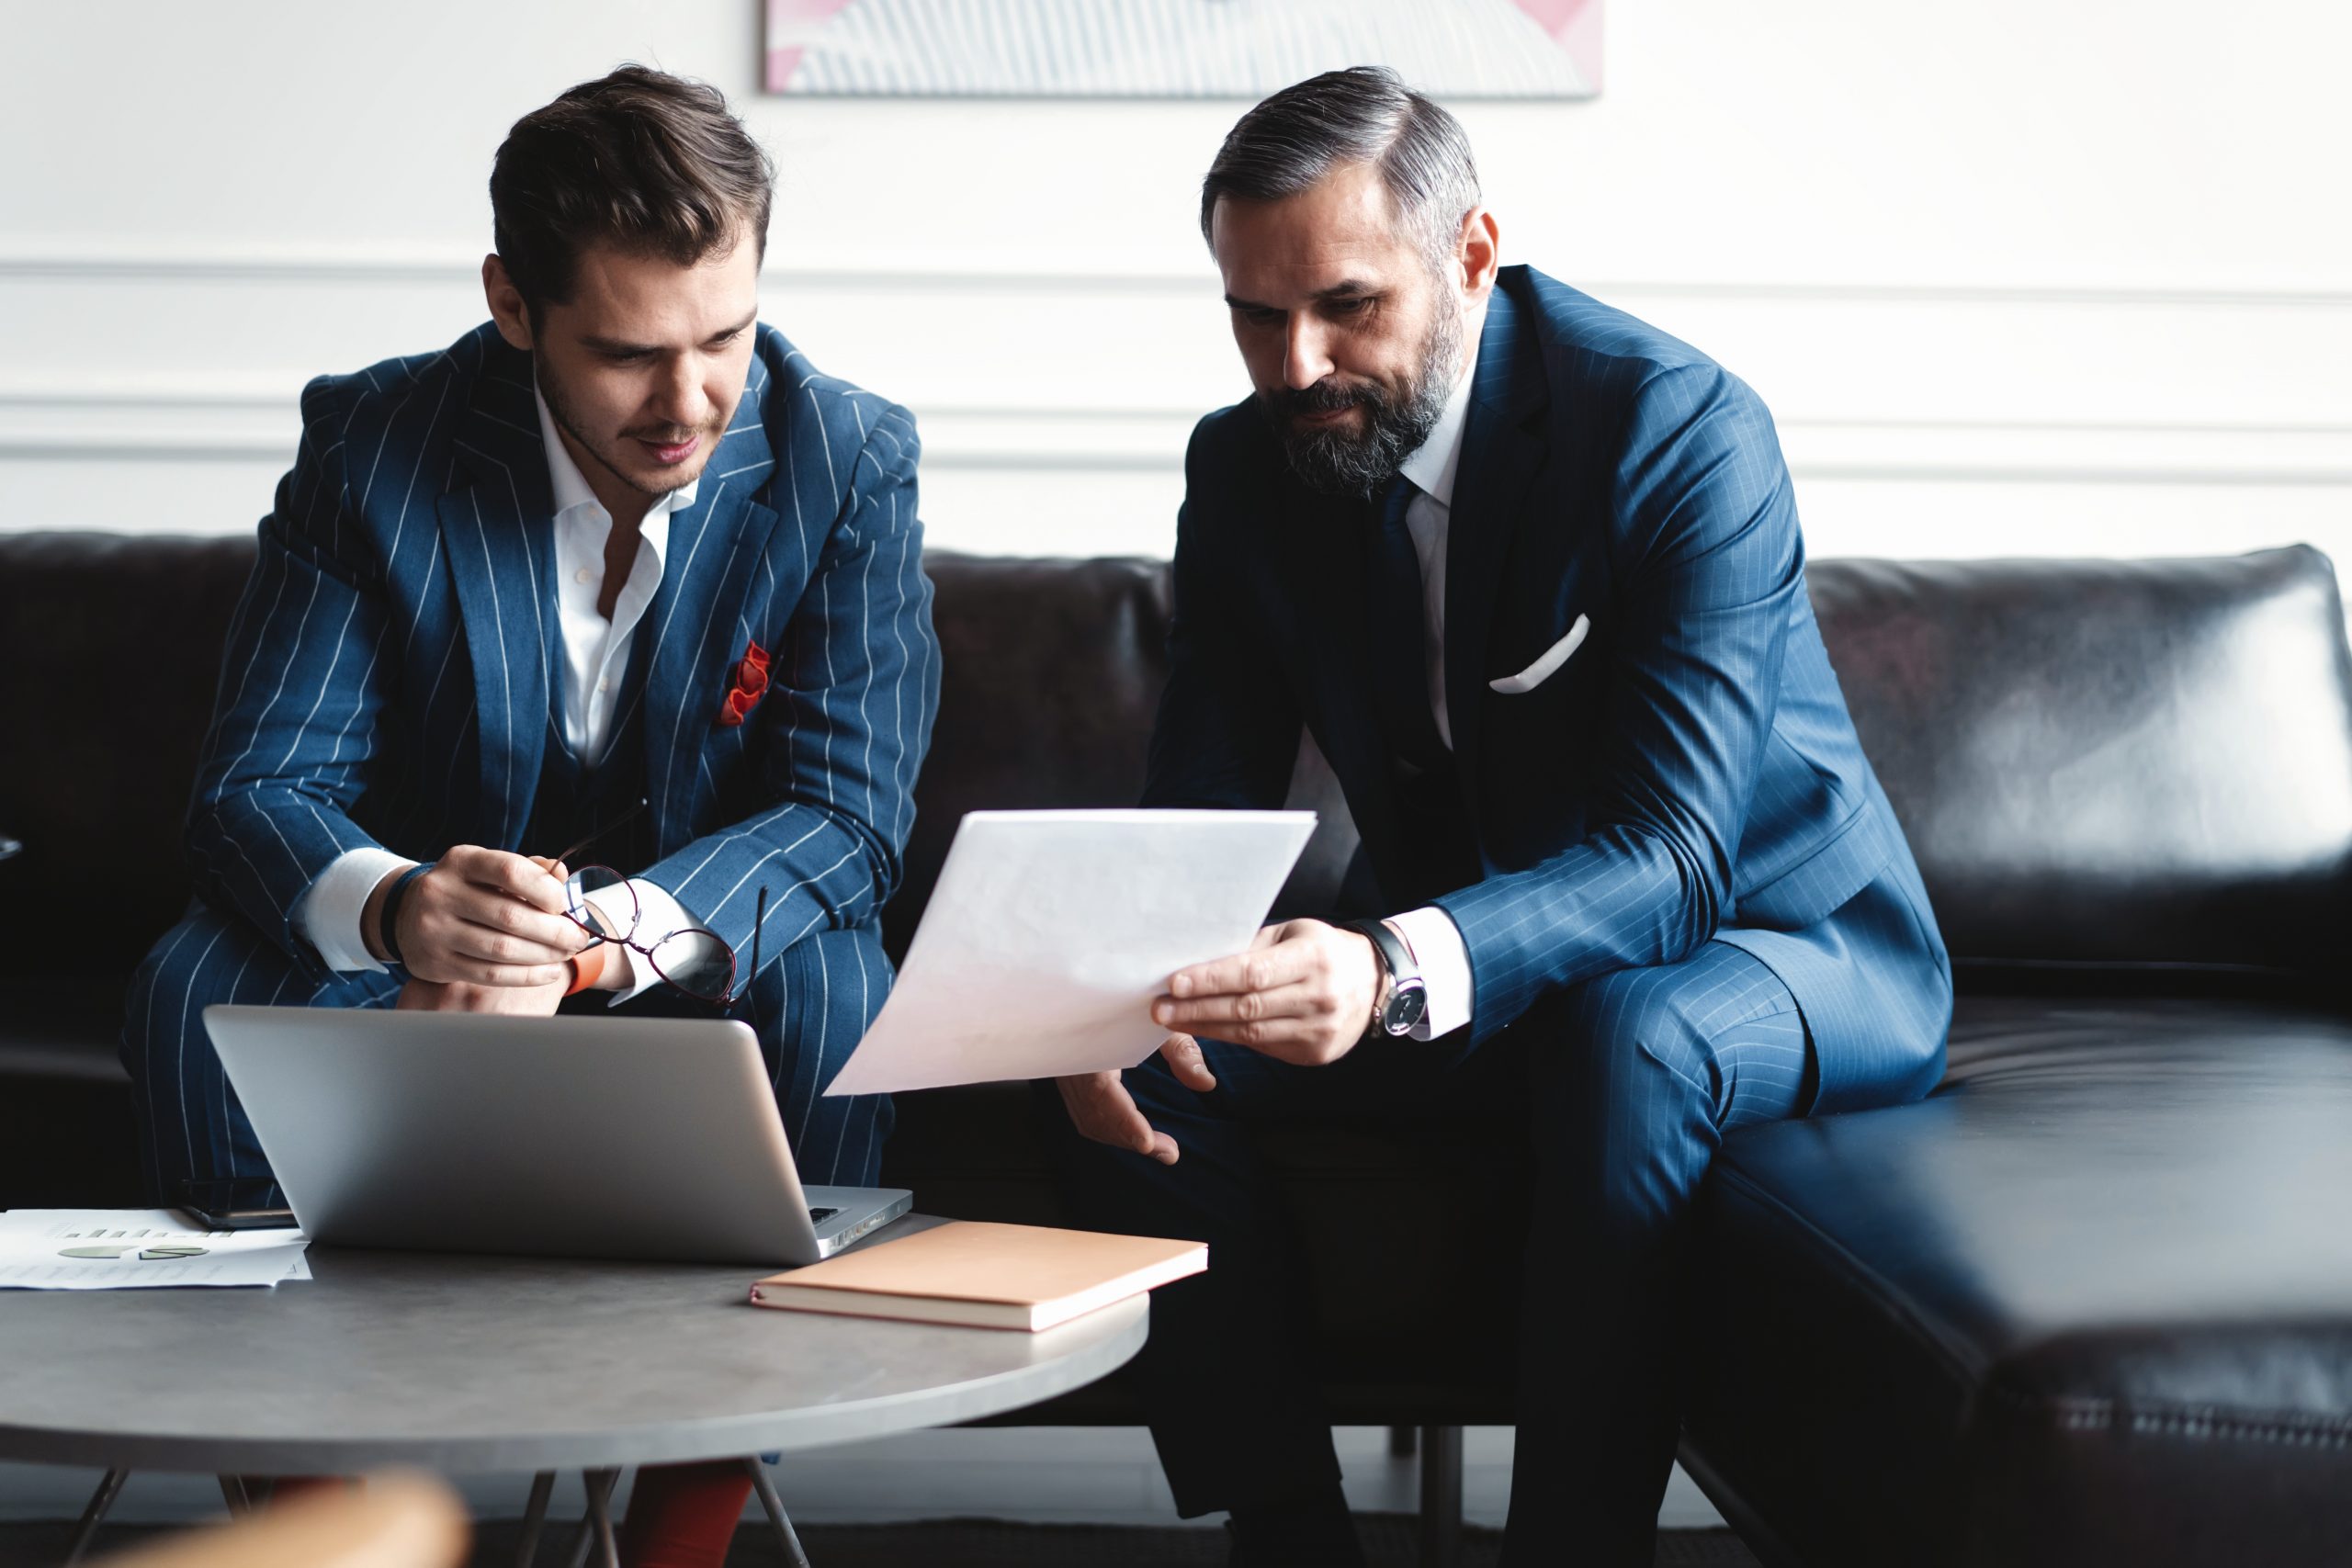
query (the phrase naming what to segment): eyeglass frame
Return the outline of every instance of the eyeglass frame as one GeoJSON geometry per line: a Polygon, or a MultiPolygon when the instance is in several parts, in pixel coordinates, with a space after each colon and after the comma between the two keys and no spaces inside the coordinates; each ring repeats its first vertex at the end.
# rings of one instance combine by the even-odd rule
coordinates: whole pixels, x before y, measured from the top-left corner
{"type": "MultiPolygon", "coordinates": [[[[698,931],[711,936],[728,954],[730,966],[730,978],[725,993],[721,998],[695,998],[725,1010],[732,1008],[736,1001],[750,997],[750,986],[761,969],[761,946],[763,934],[769,891],[763,879],[758,891],[752,942],[752,959],[748,976],[742,969],[736,950],[723,937],[705,927],[684,928],[682,931],[671,933],[671,937],[698,931]],[[744,982],[744,989],[740,995],[735,988],[738,978],[744,982]]],[[[567,867],[571,857],[650,807],[650,797],[640,797],[635,804],[612,821],[595,829],[554,859],[557,863],[567,867]]],[[[598,942],[612,940],[574,919],[574,923],[598,942]]],[[[644,951],[649,964],[653,962],[651,953],[625,941],[621,943],[633,952],[644,951]]],[[[636,897],[635,889],[631,887],[632,903],[638,908],[639,919],[642,915],[642,907],[636,897]]],[[[663,983],[673,985],[685,996],[695,997],[695,993],[677,987],[663,976],[663,983]]],[[[593,867],[612,872],[616,869],[608,866],[593,867]]],[[[620,880],[626,886],[630,879],[621,875],[620,880]]],[[[567,876],[566,885],[568,891],[571,876],[567,876]]],[[[568,908],[565,918],[571,919],[568,908]]],[[[584,894],[581,902],[585,903],[584,894]]]]}
{"type": "Polygon", "coordinates": [[[644,908],[627,875],[610,865],[594,863],[571,871],[565,883],[568,906],[563,916],[592,939],[582,952],[607,942],[643,955],[658,977],[684,996],[724,1009],[732,1007],[739,998],[737,982],[742,972],[736,950],[718,933],[704,926],[687,926],[667,933],[648,944],[636,940],[644,908]],[[725,955],[729,968],[727,982],[718,994],[706,994],[679,984],[664,971],[653,950],[663,943],[692,936],[707,937],[725,955]],[[627,933],[615,934],[598,929],[573,912],[575,907],[601,919],[604,913],[589,901],[588,891],[577,886],[592,871],[608,874],[618,886],[628,887],[635,916],[627,933]]]}

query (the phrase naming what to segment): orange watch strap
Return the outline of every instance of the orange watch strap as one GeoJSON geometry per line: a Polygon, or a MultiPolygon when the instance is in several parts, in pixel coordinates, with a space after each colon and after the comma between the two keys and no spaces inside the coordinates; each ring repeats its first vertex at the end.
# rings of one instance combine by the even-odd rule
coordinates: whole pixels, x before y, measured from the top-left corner
{"type": "Polygon", "coordinates": [[[568,959],[573,973],[573,978],[565,994],[568,998],[592,987],[601,977],[606,962],[608,943],[600,942],[568,959]]]}

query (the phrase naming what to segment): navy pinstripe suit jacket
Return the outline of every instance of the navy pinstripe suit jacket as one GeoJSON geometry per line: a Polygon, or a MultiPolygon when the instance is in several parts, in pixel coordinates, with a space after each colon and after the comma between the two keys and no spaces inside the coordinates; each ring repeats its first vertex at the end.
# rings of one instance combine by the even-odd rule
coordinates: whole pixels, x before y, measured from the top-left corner
{"type": "MultiPolygon", "coordinates": [[[[1689,346],[1526,267],[1503,268],[1484,327],[1447,540],[1444,629],[1447,703],[1462,795],[1484,875],[1436,899],[1463,932],[1473,970],[1473,1040],[1490,1038],[1545,994],[1616,969],[1672,964],[1715,938],[1751,949],[1790,985],[1815,1032],[1825,1108],[1917,1077],[1920,1041],[1883,1042],[1842,996],[1867,953],[1832,956],[1829,944],[1780,940],[1820,921],[1889,868],[1916,882],[1903,835],[1860,747],[1806,597],[1798,517],[1770,414],[1748,388],[1689,346]],[[1590,623],[1584,644],[1533,691],[1504,695],[1487,682],[1526,670],[1584,615],[1590,623]]],[[[1375,875],[1401,856],[1389,759],[1370,691],[1363,503],[1317,496],[1291,476],[1270,424],[1247,402],[1207,416],[1193,434],[1177,549],[1171,669],[1151,750],[1148,804],[1265,807],[1283,802],[1302,723],[1311,728],[1344,789],[1375,875]]],[[[1921,898],[1922,937],[1940,962],[1921,898]]]]}
{"type": "MultiPolygon", "coordinates": [[[[326,972],[290,923],[298,900],[339,853],[371,842],[421,859],[462,841],[542,854],[564,846],[521,844],[539,779],[557,672],[551,494],[529,363],[487,323],[443,351],[313,381],[304,391],[301,447],[259,530],[258,561],[235,615],[187,833],[199,894],[217,909],[240,911],[316,979],[326,972]]],[[[871,925],[898,879],[940,681],[916,508],[918,437],[906,410],[818,371],[777,333],[762,325],[737,413],[704,469],[695,504],[673,514],[662,583],[636,634],[652,641],[642,691],[649,800],[661,858],[643,874],[748,956],[759,887],[770,893],[763,953],[773,957],[810,930],[871,925]],[[736,663],[752,639],[772,652],[771,687],[740,728],[716,725],[736,663]]]]}

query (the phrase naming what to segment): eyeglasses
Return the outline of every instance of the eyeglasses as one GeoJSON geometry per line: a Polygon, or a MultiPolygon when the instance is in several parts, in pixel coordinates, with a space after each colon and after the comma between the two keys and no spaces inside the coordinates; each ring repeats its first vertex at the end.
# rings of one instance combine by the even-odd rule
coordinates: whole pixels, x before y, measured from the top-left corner
{"type": "Polygon", "coordinates": [[[689,927],[640,941],[641,905],[627,875],[608,866],[592,864],[574,873],[565,884],[566,914],[592,941],[590,946],[611,942],[644,957],[660,978],[680,992],[722,1007],[732,1004],[737,969],[736,953],[721,936],[705,927],[689,927]],[[588,902],[591,894],[603,896],[598,906],[588,902]]]}
{"type": "MultiPolygon", "coordinates": [[[[662,979],[683,992],[721,1008],[730,1008],[736,1000],[737,959],[730,944],[707,928],[693,927],[670,933],[649,947],[635,940],[642,911],[629,879],[608,866],[592,865],[566,880],[567,916],[595,942],[614,942],[645,956],[662,979]],[[627,890],[628,929],[616,933],[605,930],[605,917],[587,902],[586,895],[616,885],[627,890]]],[[[647,809],[650,802],[641,797],[634,806],[553,859],[566,864],[573,855],[647,809]]],[[[753,932],[752,976],[759,973],[761,943],[769,894],[763,881],[758,894],[753,932]]]]}

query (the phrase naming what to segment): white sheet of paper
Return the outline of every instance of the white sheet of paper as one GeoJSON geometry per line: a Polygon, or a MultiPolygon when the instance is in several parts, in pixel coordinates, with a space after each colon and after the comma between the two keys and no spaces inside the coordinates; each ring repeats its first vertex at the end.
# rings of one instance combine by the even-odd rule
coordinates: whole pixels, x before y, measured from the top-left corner
{"type": "Polygon", "coordinates": [[[0,1289],[87,1290],[209,1286],[274,1286],[285,1280],[310,1280],[306,1236],[295,1229],[224,1232],[188,1228],[183,1217],[167,1211],[107,1210],[17,1210],[0,1213],[0,1289]],[[201,1255],[174,1258],[141,1258],[141,1250],[183,1247],[203,1247],[201,1255]],[[69,1249],[120,1248],[118,1257],[76,1258],[63,1256],[69,1249]]]}
{"type": "Polygon", "coordinates": [[[963,819],[897,982],[876,1021],[825,1092],[830,1095],[873,1093],[1131,1067],[1145,1060],[1167,1036],[1148,1011],[1176,969],[1246,951],[1313,831],[1313,812],[1076,810],[971,813],[963,819]]]}

